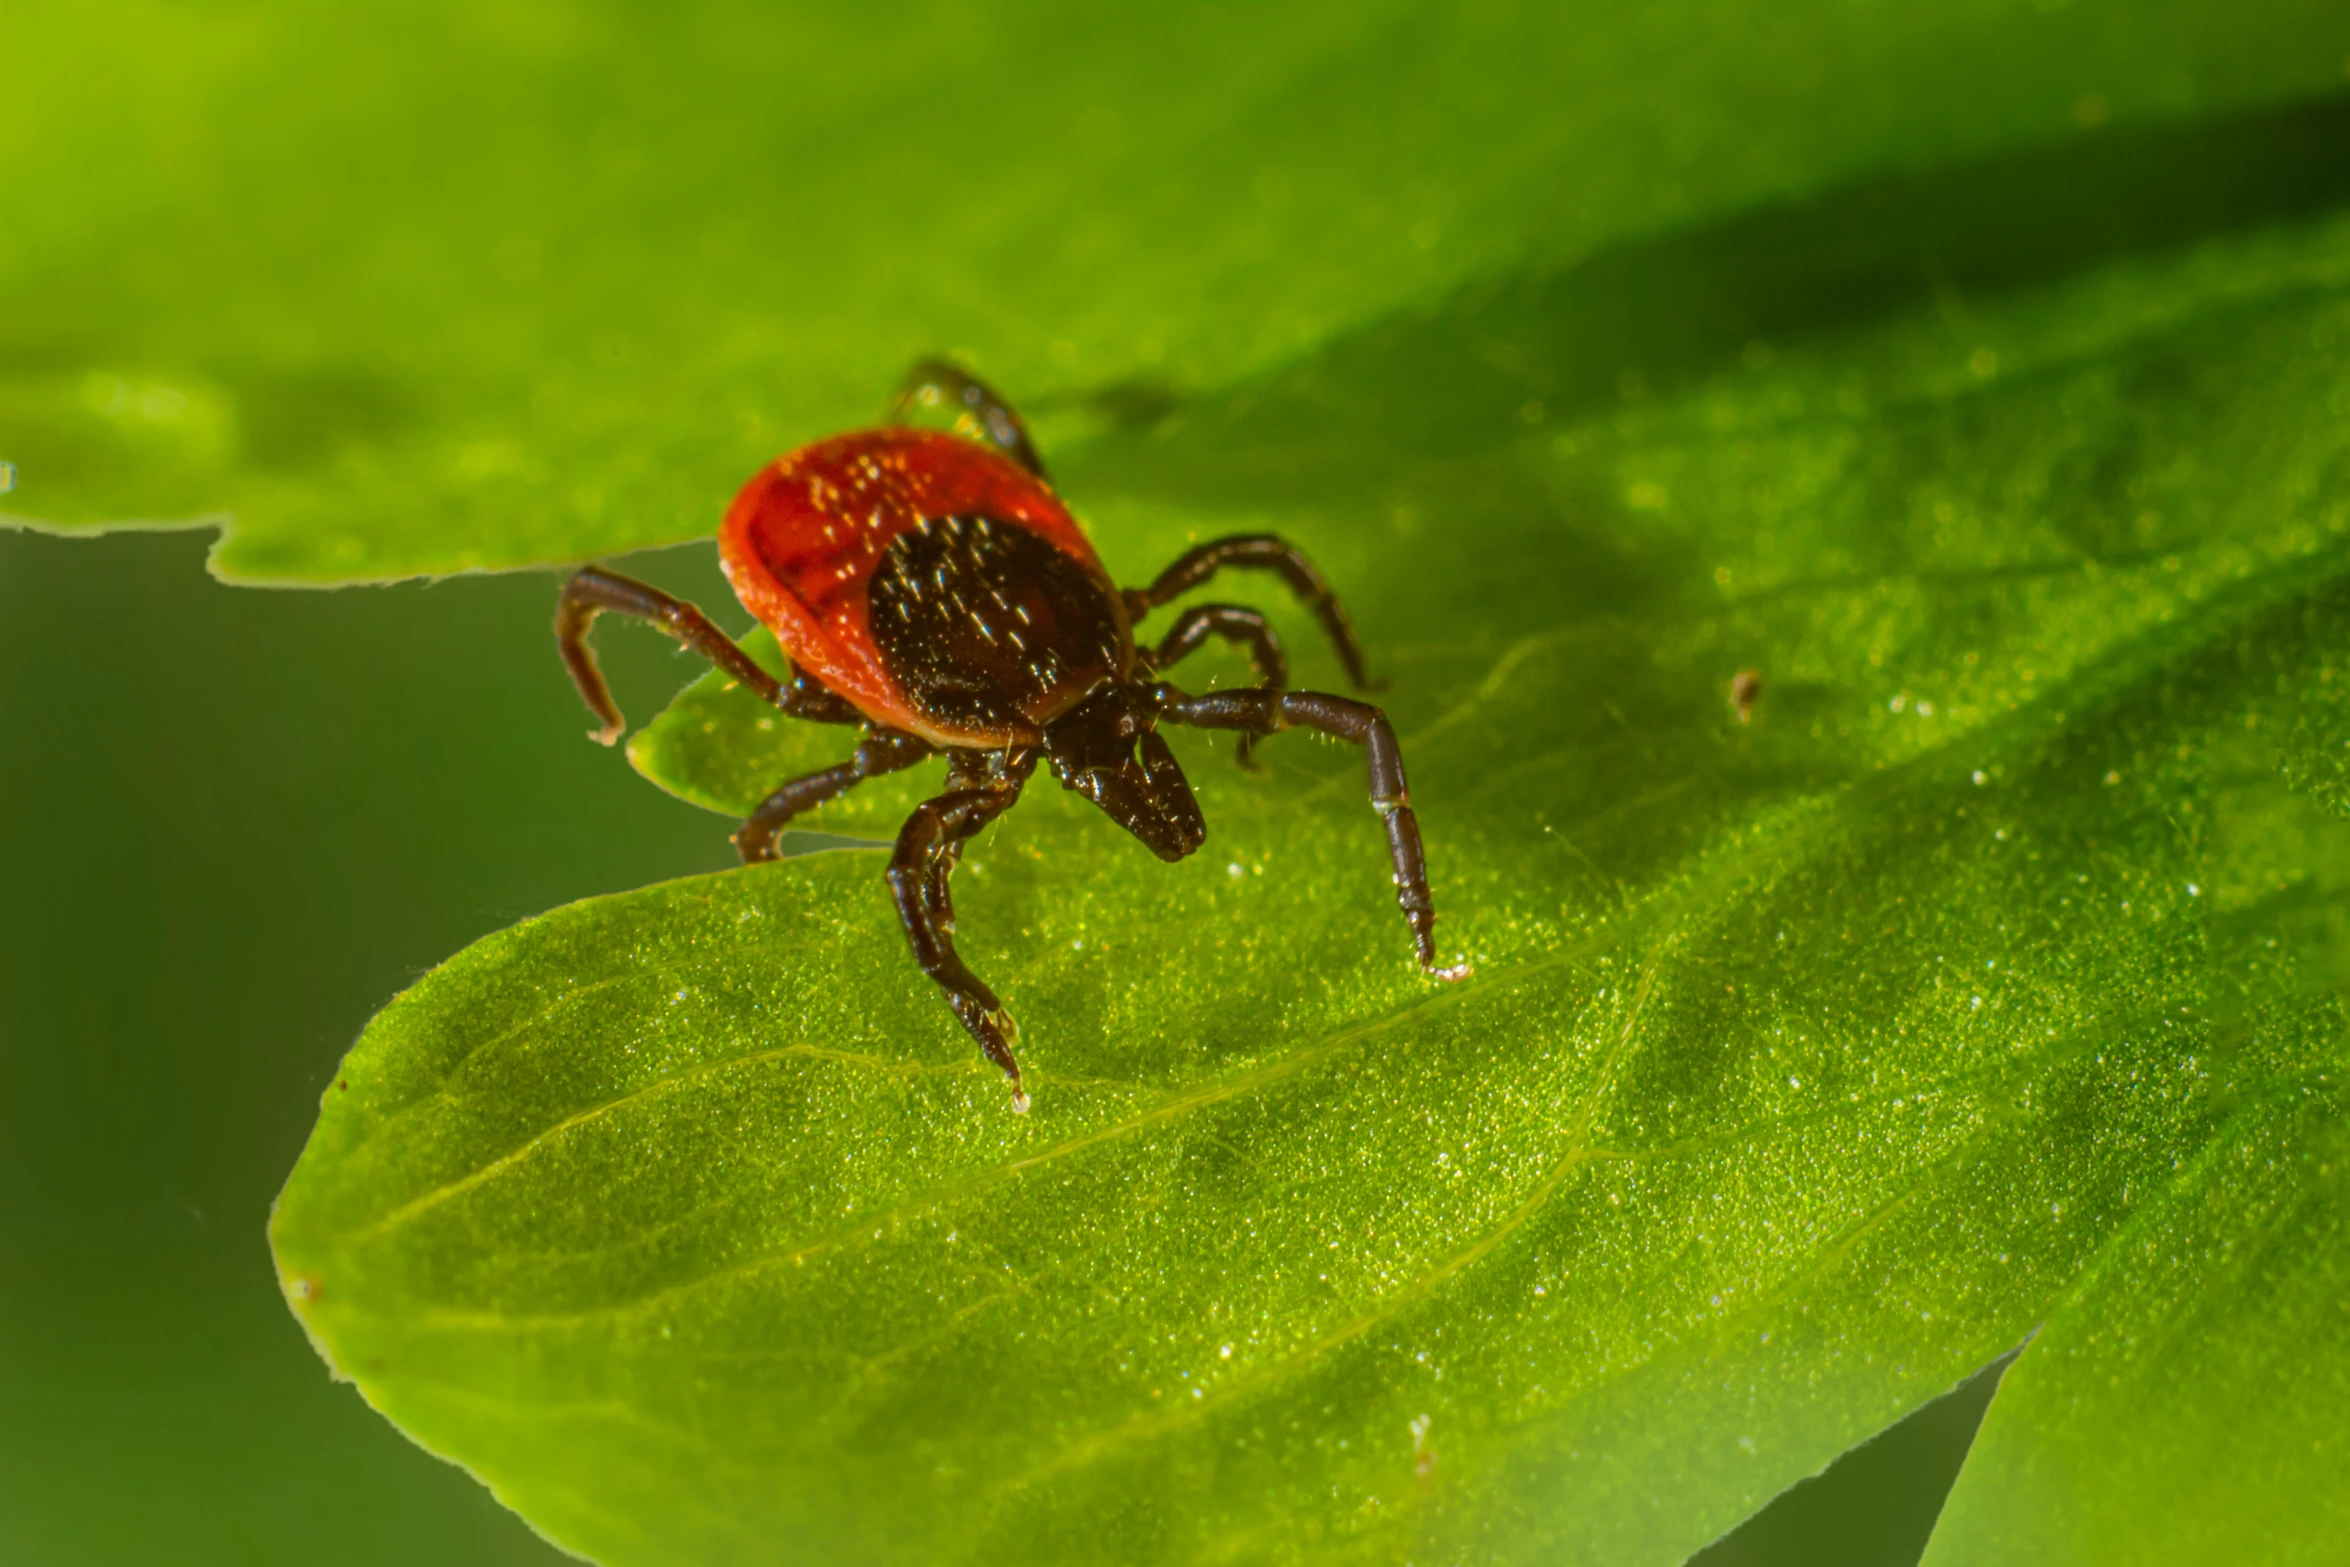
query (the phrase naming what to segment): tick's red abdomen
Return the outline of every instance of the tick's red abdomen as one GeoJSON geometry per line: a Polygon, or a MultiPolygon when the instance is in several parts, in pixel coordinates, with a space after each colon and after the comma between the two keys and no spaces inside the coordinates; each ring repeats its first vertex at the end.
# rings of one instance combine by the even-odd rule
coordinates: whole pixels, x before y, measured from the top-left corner
{"type": "Polygon", "coordinates": [[[1021,530],[1048,545],[1099,584],[1124,640],[1124,613],[1090,543],[1049,487],[1007,457],[971,441],[927,428],[888,427],[818,441],[775,461],[746,484],[730,507],[720,532],[721,563],[744,606],[774,633],[793,663],[875,721],[944,744],[999,744],[1008,738],[999,725],[941,711],[908,691],[904,674],[875,641],[870,591],[875,574],[900,537],[948,519],[986,519],[992,527],[1021,530]]]}

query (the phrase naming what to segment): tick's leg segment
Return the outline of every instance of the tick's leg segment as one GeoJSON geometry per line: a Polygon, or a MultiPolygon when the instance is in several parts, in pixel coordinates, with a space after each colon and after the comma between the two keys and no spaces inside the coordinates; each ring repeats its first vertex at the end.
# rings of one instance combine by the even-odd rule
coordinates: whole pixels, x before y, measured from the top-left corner
{"type": "Polygon", "coordinates": [[[1441,969],[1436,962],[1432,931],[1435,913],[1428,885],[1423,844],[1414,815],[1399,747],[1387,717],[1375,706],[1325,693],[1242,690],[1192,697],[1164,684],[1153,689],[1161,719],[1198,727],[1268,734],[1292,727],[1307,727],[1364,746],[1371,802],[1385,821],[1399,905],[1411,930],[1417,957],[1424,972],[1437,979],[1454,980],[1467,977],[1467,964],[1441,969]]]}
{"type": "Polygon", "coordinates": [[[1281,576],[1303,603],[1315,614],[1352,682],[1359,689],[1371,688],[1361,652],[1347,617],[1326,582],[1302,551],[1275,535],[1236,535],[1198,545],[1173,563],[1146,589],[1125,591],[1124,597],[1130,620],[1141,620],[1150,610],[1202,584],[1225,567],[1271,570],[1281,576]]]}
{"type": "MultiPolygon", "coordinates": [[[[945,793],[991,790],[1008,793],[994,814],[998,814],[1014,800],[1036,764],[1033,753],[1022,751],[995,753],[961,747],[950,751],[945,793]]],[[[966,841],[994,817],[990,815],[971,824],[970,831],[946,839],[931,860],[923,897],[935,929],[951,936],[956,926],[949,885],[966,841]]]]}
{"type": "Polygon", "coordinates": [[[944,410],[955,414],[958,430],[996,447],[1040,480],[1047,477],[1042,463],[1029,438],[1023,421],[1009,403],[980,380],[945,360],[925,359],[914,364],[890,411],[892,423],[908,423],[904,416],[918,408],[944,410]]]}
{"type": "MultiPolygon", "coordinates": [[[[1265,617],[1255,609],[1229,604],[1204,604],[1185,611],[1151,656],[1152,667],[1162,672],[1189,655],[1212,636],[1246,647],[1263,689],[1280,690],[1287,686],[1287,664],[1279,638],[1265,617]]],[[[1242,767],[1254,770],[1253,749],[1258,735],[1244,731],[1239,736],[1235,758],[1242,767]]]]}
{"type": "Polygon", "coordinates": [[[1205,604],[1186,611],[1151,656],[1155,669],[1166,669],[1193,653],[1212,636],[1247,649],[1262,686],[1277,689],[1287,686],[1286,656],[1276,633],[1260,612],[1243,606],[1224,604],[1205,604]]]}
{"type": "MultiPolygon", "coordinates": [[[[967,968],[952,941],[953,913],[947,883],[964,843],[1016,801],[1027,771],[1007,771],[976,787],[954,787],[918,808],[902,828],[886,876],[917,963],[940,988],[959,1020],[988,1056],[1011,1078],[1015,1110],[1025,1111],[1028,1102],[1010,1043],[1017,1030],[993,991],[967,968]]],[[[959,751],[953,776],[972,776],[959,751]]]]}
{"type": "Polygon", "coordinates": [[[836,798],[865,779],[902,770],[935,754],[935,747],[913,735],[894,730],[876,729],[860,744],[847,762],[790,780],[777,788],[745,821],[732,839],[745,864],[776,858],[775,839],[779,831],[794,818],[836,798]]]}
{"type": "Polygon", "coordinates": [[[694,606],[636,580],[587,565],[565,582],[554,623],[560,651],[583,700],[602,723],[594,738],[609,746],[617,741],[626,724],[611,695],[586,637],[598,614],[613,611],[646,620],[792,716],[823,722],[857,722],[863,716],[841,699],[797,673],[787,684],[767,673],[694,606]]]}

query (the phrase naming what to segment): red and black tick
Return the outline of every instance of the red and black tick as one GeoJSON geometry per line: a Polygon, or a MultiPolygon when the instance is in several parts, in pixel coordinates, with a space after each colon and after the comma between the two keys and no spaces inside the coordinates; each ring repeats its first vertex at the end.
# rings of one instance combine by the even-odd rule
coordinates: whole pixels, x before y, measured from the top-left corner
{"type": "Polygon", "coordinates": [[[1423,972],[1444,980],[1467,971],[1437,966],[1423,849],[1394,732],[1379,708],[1335,695],[1286,690],[1287,666],[1276,632],[1257,610],[1221,602],[1188,608],[1154,649],[1136,646],[1133,623],[1230,566],[1276,572],[1315,614],[1355,686],[1367,686],[1360,647],[1330,588],[1302,552],[1274,535],[1227,536],[1192,548],[1142,590],[1119,590],[1054,489],[1017,413],[979,380],[948,364],[917,364],[891,417],[942,404],[955,415],[958,434],[897,422],[808,444],[764,468],[737,494],[718,535],[723,566],[744,607],[773,632],[790,660],[789,678],[771,677],[692,605],[591,564],[566,581],[555,622],[561,652],[608,745],[625,727],[585,638],[595,617],[606,610],[645,618],[795,718],[864,726],[864,736],[845,763],[782,783],[733,835],[745,863],[773,859],[780,828],[866,779],[945,755],[945,790],[913,811],[898,836],[886,876],[914,955],[971,1035],[1012,1081],[1015,1110],[1028,1107],[1010,1042],[1016,1031],[998,996],[956,954],[949,881],[965,843],[1013,804],[1039,761],[1170,863],[1194,853],[1207,833],[1195,797],[1158,727],[1162,722],[1239,731],[1242,761],[1255,738],[1302,725],[1365,747],[1371,801],[1384,820],[1397,893],[1423,972]],[[1246,648],[1261,684],[1193,697],[1158,676],[1212,637],[1246,648]]]}

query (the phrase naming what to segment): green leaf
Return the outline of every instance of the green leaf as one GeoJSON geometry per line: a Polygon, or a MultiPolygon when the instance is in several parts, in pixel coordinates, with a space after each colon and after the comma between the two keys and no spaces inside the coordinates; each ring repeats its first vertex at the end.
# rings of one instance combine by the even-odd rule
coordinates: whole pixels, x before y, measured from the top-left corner
{"type": "Polygon", "coordinates": [[[2350,1399],[2350,1334],[2341,1322],[2350,1276],[2342,1179],[2350,1160],[2342,1084],[2344,1019],[2338,1000],[2280,1024],[2310,1044],[2302,1069],[2251,1086],[2248,1104],[2162,1199],[2129,1226],[2091,1280],[2002,1383],[1998,1420],[1984,1428],[1928,1562],[2322,1562],[2336,1555],[2350,1512],[2341,1484],[2344,1400],[2350,1399]]]}
{"type": "Polygon", "coordinates": [[[18,0],[0,28],[10,72],[0,136],[0,458],[17,466],[16,519],[72,528],[234,519],[214,565],[237,581],[348,582],[557,561],[708,535],[732,489],[779,450],[870,417],[909,358],[952,349],[1079,433],[1090,417],[1226,384],[1453,293],[1871,177],[2117,128],[2162,125],[2282,104],[2339,86],[2344,39],[2331,11],[2296,0],[2086,0],[2070,5],[1984,0],[1857,8],[1836,0],[1476,9],[1404,2],[1123,9],[993,0],[850,14],[811,6],[263,5],[185,10],[18,0]]]}
{"type": "Polygon", "coordinates": [[[2350,825],[2287,786],[2313,759],[2296,754],[2326,719],[2328,759],[2339,759],[2350,728],[2339,721],[2350,665],[2330,658],[2314,669],[2274,661],[2276,651],[2309,636],[2343,647],[2341,593],[2313,594],[2308,607],[2330,623],[2294,628],[2265,647],[2241,646],[2245,684],[2286,698],[2242,704],[2247,728],[2285,719],[2289,737],[2281,748],[2232,734],[2212,757],[2204,862],[2210,871],[2207,1074],[2229,1116],[2126,1227],[2007,1376],[1928,1563],[2324,1561],[2350,1525],[2341,1411],[2350,1404],[2350,1202],[2350,1106],[2344,1092],[2350,1042],[2342,992],[2350,977],[2350,825]]]}
{"type": "MultiPolygon", "coordinates": [[[[1331,568],[1385,673],[1429,842],[1443,947],[1477,964],[1453,989],[1416,975],[1352,755],[1283,736],[1262,780],[1178,735],[1211,827],[1202,853],[1167,867],[1048,782],[978,843],[957,883],[960,943],[1020,1018],[1034,1111],[1020,1118],[905,953],[871,854],[825,854],[575,905],[477,944],[393,1003],[354,1048],[276,1214],[272,1239],[294,1306],[334,1365],[422,1443],[463,1460],[554,1539],[606,1561],[1676,1561],[1827,1460],[2030,1336],[1937,1543],[1938,1561],[2185,1559],[2221,1540],[2315,1561],[2339,1541],[2345,934],[2340,762],[2350,730],[2350,238],[2335,105],[1925,172],[1623,248],[1354,334],[1286,369],[1102,436],[1059,468],[1116,573],[1132,581],[1210,530],[1278,525],[1331,568]],[[1727,699],[1739,670],[1762,676],[1750,722],[1727,699]]],[[[778,722],[708,681],[638,738],[636,762],[685,796],[734,811],[848,737],[778,722]]],[[[937,781],[934,769],[871,786],[818,824],[869,833],[937,781]]],[[[1332,678],[1306,624],[1284,615],[1306,681],[1332,678]]]]}

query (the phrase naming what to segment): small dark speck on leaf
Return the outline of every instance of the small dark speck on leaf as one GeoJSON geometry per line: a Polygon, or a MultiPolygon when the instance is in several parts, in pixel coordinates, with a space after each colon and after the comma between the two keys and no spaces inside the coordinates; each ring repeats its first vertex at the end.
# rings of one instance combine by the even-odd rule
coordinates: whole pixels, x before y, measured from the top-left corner
{"type": "Polygon", "coordinates": [[[1762,678],[1757,671],[1750,669],[1737,672],[1730,684],[1730,703],[1740,724],[1750,723],[1753,710],[1762,692],[1762,678]]]}

